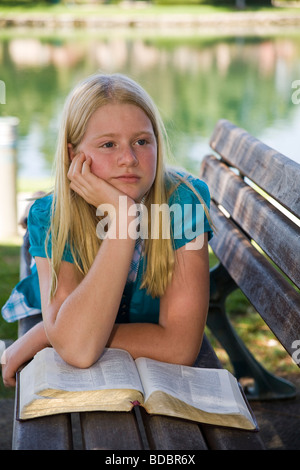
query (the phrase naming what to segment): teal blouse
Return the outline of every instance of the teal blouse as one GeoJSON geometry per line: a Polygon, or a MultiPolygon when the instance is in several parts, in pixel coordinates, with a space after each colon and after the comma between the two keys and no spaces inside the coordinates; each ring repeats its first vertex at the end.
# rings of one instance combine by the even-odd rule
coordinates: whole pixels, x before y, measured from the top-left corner
{"type": "MultiPolygon", "coordinates": [[[[174,246],[175,250],[193,241],[201,233],[208,232],[208,238],[212,238],[212,230],[198,198],[187,185],[181,183],[172,194],[169,200],[172,227],[174,236],[174,246]]],[[[141,285],[143,272],[146,261],[142,254],[139,264],[137,275],[135,281],[126,283],[116,322],[137,322],[158,323],[159,315],[159,298],[152,298],[141,285]]],[[[21,281],[15,288],[10,299],[2,310],[3,317],[9,322],[41,311],[41,305],[38,276],[35,264],[30,276],[21,281]]],[[[45,241],[50,222],[52,195],[49,195],[35,201],[30,210],[28,218],[28,226],[30,246],[29,251],[33,258],[37,257],[46,257],[45,246],[45,241]]],[[[210,203],[210,197],[207,185],[199,179],[189,175],[188,180],[200,195],[209,209],[210,203]]],[[[72,263],[74,262],[69,246],[66,245],[63,256],[63,260],[72,263]]],[[[48,252],[51,257],[51,247],[49,239],[48,252]]]]}

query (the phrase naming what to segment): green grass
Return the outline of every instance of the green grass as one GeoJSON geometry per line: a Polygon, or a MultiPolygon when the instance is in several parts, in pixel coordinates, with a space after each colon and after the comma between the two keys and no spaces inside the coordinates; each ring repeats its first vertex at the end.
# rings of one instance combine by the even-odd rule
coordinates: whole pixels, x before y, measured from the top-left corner
{"type": "MultiPolygon", "coordinates": [[[[10,295],[12,287],[19,281],[19,265],[20,245],[20,241],[16,240],[13,242],[9,242],[0,244],[0,310],[10,295]]],[[[17,323],[7,323],[0,314],[0,339],[11,339],[15,340],[17,337],[17,323]]],[[[13,397],[14,393],[14,390],[5,388],[0,377],[0,399],[13,397]]]]}
{"type": "MultiPolygon", "coordinates": [[[[2,308],[9,296],[13,287],[19,282],[19,270],[20,248],[21,241],[18,240],[0,244],[0,307],[2,308]]],[[[0,316],[0,339],[15,339],[17,335],[17,330],[16,323],[8,323],[0,316]]]]}

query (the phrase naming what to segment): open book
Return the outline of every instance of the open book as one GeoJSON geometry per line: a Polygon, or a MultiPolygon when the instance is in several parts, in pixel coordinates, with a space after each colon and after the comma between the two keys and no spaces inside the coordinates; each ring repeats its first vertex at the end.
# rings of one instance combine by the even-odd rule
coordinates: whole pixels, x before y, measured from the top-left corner
{"type": "Polygon", "coordinates": [[[19,402],[18,419],[28,419],[40,416],[68,412],[93,411],[129,411],[136,405],[142,405],[148,413],[172,416],[199,422],[248,429],[258,429],[255,420],[249,410],[238,383],[231,373],[223,369],[203,369],[165,363],[146,358],[133,359],[128,352],[118,349],[106,349],[98,361],[88,369],[75,368],[63,361],[53,348],[46,348],[37,353],[33,360],[22,369],[19,376],[19,402]]]}

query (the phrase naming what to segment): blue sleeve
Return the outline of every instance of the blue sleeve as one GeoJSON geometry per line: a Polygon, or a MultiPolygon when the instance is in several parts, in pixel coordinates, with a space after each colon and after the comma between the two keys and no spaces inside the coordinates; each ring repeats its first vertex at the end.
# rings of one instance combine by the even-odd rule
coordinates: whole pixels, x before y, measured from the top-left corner
{"type": "MultiPolygon", "coordinates": [[[[45,244],[47,233],[50,225],[51,215],[51,209],[52,199],[49,195],[40,199],[37,199],[31,207],[29,212],[28,219],[28,227],[30,246],[29,252],[34,258],[35,256],[42,257],[46,257],[46,253],[45,244]]],[[[48,244],[48,251],[50,248],[50,244],[48,244]]],[[[50,250],[49,253],[50,256],[50,250]]]]}
{"type": "MultiPolygon", "coordinates": [[[[47,254],[45,246],[46,239],[50,225],[51,220],[52,200],[52,195],[49,195],[36,200],[30,209],[28,217],[28,227],[30,246],[29,251],[32,257],[41,257],[46,258],[48,255],[51,259],[51,236],[48,237],[47,250],[47,254]]],[[[73,263],[74,261],[68,245],[66,245],[63,255],[63,260],[73,263]]]]}
{"type": "MultiPolygon", "coordinates": [[[[175,249],[178,249],[190,242],[203,233],[207,232],[209,241],[212,238],[213,232],[204,210],[204,206],[193,191],[185,183],[181,183],[171,196],[169,203],[171,211],[173,233],[175,249]]],[[[192,185],[209,211],[210,206],[210,195],[208,187],[205,182],[192,176],[187,179],[192,185]]]]}

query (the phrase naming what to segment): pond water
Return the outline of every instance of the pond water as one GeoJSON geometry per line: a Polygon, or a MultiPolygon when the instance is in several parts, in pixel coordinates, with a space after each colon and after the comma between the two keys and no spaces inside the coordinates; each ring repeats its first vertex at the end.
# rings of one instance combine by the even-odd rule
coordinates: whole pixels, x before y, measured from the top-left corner
{"type": "Polygon", "coordinates": [[[225,118],[244,128],[273,147],[300,163],[300,93],[296,93],[300,86],[300,56],[300,36],[284,35],[266,38],[236,37],[219,38],[187,37],[182,38],[150,37],[146,38],[92,35],[87,33],[81,36],[54,37],[31,35],[0,38],[0,78],[6,85],[6,104],[0,104],[0,116],[10,115],[19,117],[18,174],[20,178],[38,178],[50,176],[62,105],[69,90],[82,78],[98,70],[106,72],[120,72],[128,74],[144,86],[158,105],[170,137],[175,163],[197,174],[202,159],[209,150],[209,138],[218,119],[225,118]]]}

